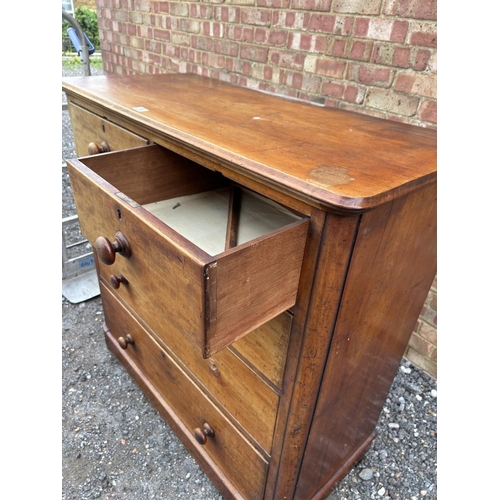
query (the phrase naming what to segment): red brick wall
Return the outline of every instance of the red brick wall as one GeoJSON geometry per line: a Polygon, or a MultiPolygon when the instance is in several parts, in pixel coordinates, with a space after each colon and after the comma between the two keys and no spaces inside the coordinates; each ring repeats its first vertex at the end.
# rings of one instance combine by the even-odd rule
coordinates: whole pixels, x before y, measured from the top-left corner
{"type": "Polygon", "coordinates": [[[129,73],[192,72],[230,81],[236,84],[285,94],[373,115],[423,126],[435,127],[437,122],[436,101],[436,0],[218,0],[206,1],[96,0],[103,43],[102,48],[106,72],[122,74],[129,73]]]}
{"type": "MultiPolygon", "coordinates": [[[[126,0],[95,0],[99,21],[104,70],[111,74],[183,72],[197,73],[240,85],[287,95],[375,116],[431,128],[437,128],[436,80],[437,76],[436,59],[437,55],[436,0],[216,0],[182,1],[126,0]]],[[[435,322],[423,314],[418,324],[408,352],[414,362],[420,357],[429,363],[420,363],[425,370],[435,377],[435,322]],[[434,342],[431,347],[424,343],[430,339],[434,342]],[[430,327],[434,335],[426,335],[430,327]]],[[[438,291],[434,288],[430,293],[428,303],[433,302],[438,291]]]]}
{"type": "Polygon", "coordinates": [[[406,358],[429,374],[434,378],[437,378],[437,279],[435,279],[422,310],[419,318],[416,324],[405,354],[406,358]]]}

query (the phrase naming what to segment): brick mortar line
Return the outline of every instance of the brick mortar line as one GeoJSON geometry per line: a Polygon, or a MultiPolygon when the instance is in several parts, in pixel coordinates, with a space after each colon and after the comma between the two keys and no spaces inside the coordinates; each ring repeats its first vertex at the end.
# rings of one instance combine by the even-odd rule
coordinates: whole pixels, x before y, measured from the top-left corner
{"type": "MultiPolygon", "coordinates": [[[[287,40],[291,33],[299,35],[307,35],[317,37],[325,37],[329,43],[336,39],[343,39],[376,44],[376,43],[403,47],[433,51],[437,51],[437,47],[425,45],[418,45],[410,43],[411,36],[415,33],[408,30],[404,41],[390,40],[375,38],[365,37],[357,35],[349,35],[333,33],[321,31],[312,31],[308,29],[301,30],[297,28],[258,26],[239,23],[233,23],[222,21],[216,23],[221,25],[221,31],[225,32],[228,26],[232,27],[249,28],[253,30],[259,29],[281,31],[285,31],[287,40]]],[[[206,35],[201,29],[199,32],[188,31],[176,28],[165,28],[161,26],[151,26],[147,28],[153,30],[153,40],[157,40],[154,37],[154,31],[169,32],[174,32],[190,36],[195,36],[204,37],[212,39],[240,42],[241,41],[223,36],[206,35]]],[[[139,38],[146,40],[152,39],[141,35],[130,35],[125,29],[125,36],[139,38]]],[[[103,33],[118,33],[110,28],[99,28],[103,33]]],[[[133,23],[121,23],[125,28],[129,26],[137,26],[133,23]]],[[[269,45],[261,44],[259,45],[270,47],[269,45]]],[[[302,49],[290,49],[299,51],[302,49]]],[[[303,52],[312,53],[304,50],[303,52]]]]}
{"type": "MultiPolygon", "coordinates": [[[[297,72],[309,75],[314,75],[336,81],[345,81],[354,82],[360,85],[372,86],[348,79],[346,73],[348,66],[360,66],[369,67],[375,69],[388,69],[395,73],[389,86],[385,87],[373,85],[374,88],[391,88],[397,75],[406,72],[437,78],[437,73],[430,73],[427,69],[421,70],[417,70],[411,67],[397,66],[374,62],[330,55],[321,53],[313,53],[292,49],[287,49],[277,48],[246,42],[242,44],[239,42],[234,42],[240,50],[243,44],[246,47],[262,49],[268,49],[275,52],[284,52],[287,54],[302,54],[309,55],[334,62],[345,63],[346,67],[343,71],[344,76],[340,77],[335,77],[311,71],[304,68],[300,69],[296,69],[278,65],[271,61],[268,54],[266,61],[260,61],[243,57],[239,54],[233,55],[218,51],[213,51],[197,48],[199,47],[177,45],[176,48],[190,50],[202,54],[210,54],[234,60],[240,60],[259,65],[267,65],[280,70],[297,72]]],[[[147,49],[135,48],[133,49],[139,52],[144,52],[163,57],[172,57],[172,56],[155,52],[147,49]]],[[[109,42],[116,47],[130,48],[130,46],[115,42],[109,42]]],[[[408,95],[413,95],[403,91],[395,91],[408,95]]],[[[421,96],[433,99],[436,99],[430,96],[421,96]]],[[[115,52],[112,54],[123,55],[115,52]]]]}
{"type": "MultiPolygon", "coordinates": [[[[205,6],[212,10],[212,14],[216,9],[239,10],[254,10],[275,12],[296,13],[306,13],[311,15],[326,16],[337,16],[345,18],[360,18],[377,19],[400,20],[409,22],[413,21],[421,23],[437,23],[437,18],[402,17],[402,16],[380,13],[353,13],[317,10],[299,8],[285,7],[281,8],[273,6],[261,6],[253,4],[235,4],[215,3],[206,2],[202,3],[198,2],[167,2],[170,3],[182,3],[189,6],[189,10],[192,5],[199,6],[205,6]]],[[[119,12],[138,14],[157,17],[164,16],[171,17],[170,12],[159,12],[117,8],[116,9],[112,8],[98,8],[98,11],[108,10],[114,13],[119,12]]],[[[178,17],[185,18],[192,17],[196,19],[201,19],[210,20],[214,17],[194,17],[190,15],[177,15],[178,17]]],[[[108,18],[98,17],[101,19],[110,19],[108,18]]]]}
{"type": "MultiPolygon", "coordinates": [[[[335,83],[349,83],[360,88],[369,89],[392,90],[393,93],[407,96],[420,98],[435,101],[436,97],[427,96],[416,93],[407,92],[395,90],[393,86],[399,73],[410,71],[419,74],[427,75],[424,70],[416,70],[409,68],[385,65],[379,63],[375,63],[331,56],[318,53],[318,58],[326,58],[332,61],[342,62],[346,62],[346,67],[343,71],[343,77],[335,77],[302,69],[295,69],[277,65],[269,60],[269,55],[265,62],[244,58],[240,55],[236,56],[229,55],[222,52],[209,51],[193,47],[189,47],[177,46],[180,48],[185,48],[200,54],[206,54],[213,55],[236,61],[244,61],[252,65],[268,66],[276,70],[304,75],[316,76],[324,81],[331,81],[335,83]],[[383,86],[371,85],[362,83],[347,77],[346,73],[348,64],[368,66],[375,68],[389,69],[395,72],[387,86],[383,86]]],[[[135,49],[160,57],[172,58],[173,56],[166,54],[160,54],[144,49],[135,49]]],[[[188,60],[184,62],[204,66],[202,63],[192,62],[188,60]]],[[[128,46],[115,43],[114,45],[128,48],[128,46]]],[[[302,51],[291,50],[290,53],[297,53],[302,51]]],[[[260,45],[248,44],[257,47],[261,47],[260,45]]],[[[271,80],[261,80],[264,82],[271,82],[271,80]]],[[[207,68],[218,69],[210,66],[206,66],[207,68]]],[[[180,59],[175,56],[174,59],[180,59]]],[[[429,76],[434,76],[430,73],[429,76]]],[[[226,70],[228,73],[232,73],[226,70]]]]}
{"type": "MultiPolygon", "coordinates": [[[[172,14],[170,12],[164,13],[158,13],[152,12],[141,15],[150,16],[156,18],[189,19],[220,22],[227,22],[233,24],[243,24],[246,26],[259,26],[282,27],[285,29],[302,29],[300,28],[291,28],[272,24],[258,24],[248,23],[250,24],[241,23],[241,20],[237,21],[225,21],[213,17],[213,14],[217,7],[237,10],[244,11],[258,11],[284,13],[298,13],[309,14],[310,17],[315,16],[320,16],[339,17],[345,19],[375,19],[406,22],[409,24],[414,23],[424,23],[430,25],[437,25],[437,19],[431,19],[395,16],[386,15],[337,13],[329,11],[318,11],[302,9],[282,9],[274,7],[237,5],[233,7],[226,4],[218,4],[212,8],[212,15],[209,17],[197,17],[190,14],[186,15],[172,14]]],[[[117,20],[114,18],[100,17],[99,20],[136,24],[128,20],[117,20]]],[[[111,9],[114,14],[116,12],[137,13],[140,11],[117,9],[111,9]]],[[[198,2],[194,2],[187,5],[202,5],[198,2]]]]}
{"type": "MultiPolygon", "coordinates": [[[[305,49],[298,49],[290,48],[285,45],[278,46],[273,45],[261,44],[251,41],[245,41],[223,37],[218,37],[190,32],[168,29],[161,29],[170,33],[212,40],[218,40],[225,41],[239,45],[240,50],[242,45],[249,46],[262,49],[281,50],[291,53],[299,53],[313,56],[326,58],[342,62],[346,61],[355,64],[361,64],[393,69],[396,71],[413,71],[420,74],[427,74],[428,68],[420,70],[409,67],[391,65],[367,60],[336,56],[322,52],[312,52],[305,49]]],[[[406,48],[413,50],[428,50],[433,54],[437,52],[437,48],[424,46],[406,44],[403,42],[394,42],[387,40],[377,40],[339,35],[328,35],[327,38],[338,37],[348,40],[365,42],[367,40],[373,41],[373,43],[381,43],[388,44],[395,47],[406,48]]],[[[161,43],[165,43],[164,39],[149,38],[138,35],[126,35],[128,37],[161,43]]],[[[241,56],[232,56],[218,52],[203,51],[211,53],[225,55],[229,57],[237,58],[241,56]]],[[[127,48],[130,46],[115,42],[109,42],[127,48]]],[[[193,50],[203,50],[194,47],[191,42],[189,47],[193,50]]],[[[117,33],[112,30],[105,30],[112,33],[117,33]]],[[[144,50],[147,52],[152,52],[145,49],[135,49],[138,50],[144,50]]],[[[177,45],[176,47],[181,48],[185,46],[177,45]]],[[[437,73],[428,73],[431,75],[437,75],[437,73]]]]}
{"type": "MultiPolygon", "coordinates": [[[[431,323],[427,320],[420,316],[419,315],[419,320],[423,323],[427,324],[429,326],[437,330],[437,326],[431,323]]],[[[418,330],[419,331],[421,327],[419,327],[418,330]]]]}
{"type": "MultiPolygon", "coordinates": [[[[324,52],[312,52],[305,49],[288,48],[288,42],[289,34],[294,33],[326,38],[326,44],[330,51],[333,41],[340,39],[348,41],[357,42],[371,43],[375,46],[377,44],[398,48],[407,48],[414,51],[423,50],[428,50],[433,55],[437,52],[437,48],[430,46],[415,45],[405,42],[358,37],[347,35],[341,35],[304,31],[299,32],[291,30],[287,31],[286,41],[285,45],[274,45],[260,44],[253,41],[244,41],[223,36],[214,36],[203,33],[199,33],[168,28],[157,28],[153,27],[153,38],[146,37],[141,35],[133,35],[125,33],[125,36],[146,41],[152,41],[160,43],[164,43],[163,39],[154,37],[154,30],[192,37],[196,37],[214,40],[226,41],[229,43],[252,45],[259,48],[265,48],[277,50],[284,50],[311,55],[316,55],[331,58],[337,58],[342,60],[351,61],[368,64],[377,64],[385,67],[407,69],[413,69],[412,71],[423,72],[429,69],[419,70],[398,66],[387,65],[382,63],[375,63],[369,60],[357,59],[346,57],[333,56],[324,52]]],[[[109,29],[103,29],[102,32],[116,33],[116,31],[109,29]]],[[[229,23],[222,23],[224,32],[227,25],[234,26],[229,23]]],[[[190,45],[193,49],[192,44],[190,40],[190,45]]],[[[240,25],[244,27],[248,25],[240,25]]]]}
{"type": "MultiPolygon", "coordinates": [[[[232,56],[222,53],[208,51],[190,47],[189,49],[201,54],[214,55],[218,57],[228,58],[233,60],[246,62],[252,65],[265,66],[271,67],[274,70],[306,76],[316,76],[321,80],[320,84],[327,82],[350,85],[366,91],[365,95],[371,90],[390,91],[396,95],[418,98],[420,101],[416,111],[416,115],[423,101],[435,102],[438,100],[434,97],[413,93],[395,90],[393,86],[398,74],[393,75],[391,83],[387,86],[381,86],[365,84],[348,78],[344,75],[343,77],[335,77],[313,72],[279,66],[268,60],[263,62],[246,59],[236,56],[232,56]]],[[[221,71],[228,74],[235,74],[254,79],[267,84],[280,84],[269,80],[264,80],[250,76],[236,70],[228,71],[225,67],[219,68],[206,65],[201,62],[185,60],[179,57],[147,51],[144,51],[150,53],[155,56],[172,60],[176,60],[213,70],[221,71]]],[[[299,89],[291,87],[291,90],[304,92],[308,95],[329,98],[318,92],[311,92],[304,89],[299,89]]],[[[408,70],[405,68],[395,68],[396,67],[373,64],[374,67],[389,68],[393,68],[395,73],[402,70],[408,70]]],[[[409,118],[409,116],[385,111],[391,115],[409,118]]],[[[344,100],[353,105],[361,106],[362,104],[344,100]]],[[[380,109],[372,107],[366,105],[367,108],[380,111],[380,109]]],[[[153,62],[149,62],[153,67],[158,65],[153,62]]],[[[427,123],[433,123],[423,120],[421,120],[427,123]]],[[[123,56],[123,54],[117,54],[116,55],[123,56]]]]}
{"type": "MultiPolygon", "coordinates": [[[[424,71],[415,70],[408,68],[391,66],[357,60],[337,58],[320,54],[318,57],[327,57],[332,60],[342,62],[347,61],[353,64],[360,64],[377,68],[391,69],[395,73],[387,86],[368,85],[348,78],[345,74],[348,68],[344,68],[344,77],[334,77],[314,72],[310,72],[304,69],[294,69],[276,65],[268,59],[264,62],[247,59],[218,52],[204,50],[191,47],[184,47],[200,54],[214,55],[218,57],[228,58],[233,60],[246,62],[252,65],[268,66],[275,70],[287,73],[293,73],[305,76],[309,75],[318,77],[322,84],[326,82],[331,82],[339,84],[343,84],[352,85],[367,92],[370,90],[390,90],[393,94],[417,98],[421,100],[417,109],[419,109],[423,101],[438,101],[435,97],[395,90],[393,87],[398,73],[405,71],[412,71],[416,73],[425,74],[424,71]]],[[[165,54],[160,54],[142,49],[135,50],[146,52],[158,57],[181,61],[211,70],[215,70],[230,74],[239,74],[245,77],[260,81],[267,84],[278,84],[270,80],[264,80],[250,76],[235,70],[229,72],[225,67],[219,68],[205,65],[201,62],[185,60],[181,58],[165,54]]],[[[323,96],[323,94],[316,92],[311,92],[304,89],[297,89],[292,87],[291,90],[304,92],[308,95],[323,96]]],[[[386,111],[392,115],[409,118],[407,115],[403,115],[386,111]]],[[[360,106],[360,103],[354,103],[350,101],[345,101],[351,104],[360,106]]],[[[115,45],[127,48],[128,46],[114,43],[115,45]]],[[[381,111],[377,108],[366,106],[370,109],[381,111]]],[[[145,64],[157,65],[155,62],[145,64]]],[[[114,54],[119,56],[128,57],[120,54],[114,54]]],[[[262,47],[257,44],[256,47],[262,47]]]]}
{"type": "MultiPolygon", "coordinates": [[[[416,347],[415,345],[411,345],[411,338],[410,338],[408,346],[407,345],[408,349],[411,349],[418,353],[422,356],[427,359],[431,362],[436,363],[431,357],[433,353],[437,351],[437,346],[427,341],[421,337],[418,338],[420,338],[425,342],[429,343],[432,347],[431,351],[429,353],[423,352],[416,347]]],[[[413,333],[411,337],[417,337],[419,336],[413,333]]]]}
{"type": "MultiPolygon", "coordinates": [[[[379,116],[385,119],[391,120],[396,119],[402,122],[422,127],[437,127],[436,123],[425,120],[418,117],[418,112],[424,101],[433,101],[433,99],[422,96],[416,96],[420,101],[414,114],[409,116],[396,113],[388,110],[372,107],[364,103],[356,103],[343,99],[319,93],[313,93],[306,90],[294,88],[282,83],[278,83],[268,80],[264,80],[235,71],[230,72],[224,68],[216,68],[204,65],[205,64],[169,57],[171,56],[161,56],[177,64],[183,64],[194,66],[201,69],[205,69],[210,73],[218,73],[225,74],[229,76],[233,75],[255,84],[246,86],[252,88],[257,87],[261,84],[274,87],[281,91],[278,95],[287,95],[291,92],[295,93],[299,96],[308,96],[310,99],[299,98],[306,102],[318,102],[312,98],[317,98],[337,104],[337,108],[347,109],[371,116],[379,116]]],[[[113,67],[119,67],[127,71],[131,68],[119,63],[110,62],[113,67]]],[[[144,63],[146,66],[158,68],[160,70],[165,71],[164,67],[155,63],[144,63]]],[[[380,87],[365,87],[368,88],[380,89],[380,87]]],[[[431,326],[436,327],[426,321],[431,326]]]]}

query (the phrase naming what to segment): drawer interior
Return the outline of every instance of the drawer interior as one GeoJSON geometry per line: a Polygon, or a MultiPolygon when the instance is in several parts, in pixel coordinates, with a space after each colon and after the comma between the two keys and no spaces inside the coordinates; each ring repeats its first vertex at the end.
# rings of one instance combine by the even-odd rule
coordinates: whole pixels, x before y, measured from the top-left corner
{"type": "Polygon", "coordinates": [[[211,256],[215,256],[233,247],[250,241],[301,219],[301,217],[275,202],[247,189],[232,184],[220,174],[207,169],[169,150],[154,145],[147,147],[128,151],[126,155],[109,156],[110,161],[98,161],[96,157],[85,158],[84,163],[128,198],[142,207],[211,256]],[[148,151],[147,159],[143,156],[142,150],[148,151]]]}
{"type": "Polygon", "coordinates": [[[222,188],[186,196],[169,199],[143,205],[143,207],[209,254],[214,255],[222,253],[231,245],[227,243],[230,219],[234,217],[234,245],[240,245],[301,219],[298,216],[276,203],[248,190],[234,186],[228,186],[222,188]],[[231,202],[231,197],[235,190],[239,190],[240,204],[238,208],[231,202]]]}
{"type": "Polygon", "coordinates": [[[80,161],[108,183],[139,205],[144,205],[177,197],[181,197],[215,189],[228,185],[229,181],[220,174],[212,171],[174,152],[156,145],[151,145],[116,152],[80,158],[80,161]]]}

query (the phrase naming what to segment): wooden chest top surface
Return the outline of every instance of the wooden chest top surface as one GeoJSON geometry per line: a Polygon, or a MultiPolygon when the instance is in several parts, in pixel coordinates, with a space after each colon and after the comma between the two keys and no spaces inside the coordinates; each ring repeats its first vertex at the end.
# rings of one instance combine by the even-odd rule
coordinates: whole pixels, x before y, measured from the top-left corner
{"type": "Polygon", "coordinates": [[[347,111],[319,106],[236,86],[223,82],[195,75],[179,74],[152,75],[75,77],[63,79],[63,88],[68,94],[89,100],[146,128],[173,139],[208,156],[218,158],[236,170],[253,176],[270,185],[279,185],[301,196],[342,210],[365,211],[436,180],[436,131],[367,116],[347,111]]]}

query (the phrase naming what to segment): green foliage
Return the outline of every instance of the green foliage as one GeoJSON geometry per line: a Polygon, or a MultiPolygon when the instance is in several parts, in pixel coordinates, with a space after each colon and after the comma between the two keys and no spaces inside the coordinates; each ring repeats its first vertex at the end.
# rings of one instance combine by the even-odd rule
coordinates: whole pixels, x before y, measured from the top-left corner
{"type": "MultiPolygon", "coordinates": [[[[68,56],[62,60],[62,66],[67,69],[77,69],[75,70],[82,69],[83,71],[83,66],[81,60],[78,56],[74,55],[75,56],[68,56]]],[[[90,70],[95,69],[102,69],[103,63],[101,57],[90,56],[89,63],[90,61],[90,70]]]]}
{"type": "MultiPolygon", "coordinates": [[[[100,50],[100,45],[98,29],[97,12],[86,7],[76,7],[74,16],[76,20],[80,25],[82,29],[96,49],[96,50],[100,50]]],[[[68,42],[67,29],[73,26],[68,21],[64,20],[62,26],[63,47],[68,48],[68,42]]]]}

